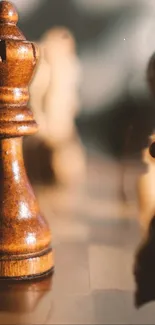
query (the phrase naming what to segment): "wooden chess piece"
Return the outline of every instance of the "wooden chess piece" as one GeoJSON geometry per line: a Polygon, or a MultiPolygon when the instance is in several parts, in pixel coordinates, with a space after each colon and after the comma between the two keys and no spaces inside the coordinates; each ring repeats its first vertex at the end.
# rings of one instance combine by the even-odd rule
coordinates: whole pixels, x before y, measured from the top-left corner
{"type": "Polygon", "coordinates": [[[35,45],[27,41],[16,25],[18,19],[18,15],[13,5],[7,1],[1,1],[0,4],[0,278],[26,278],[39,276],[48,273],[53,267],[53,256],[51,246],[51,234],[47,223],[41,215],[33,192],[27,177],[24,165],[22,149],[22,137],[36,132],[37,126],[31,111],[27,107],[29,97],[28,86],[38,59],[38,52],[35,45]]]}

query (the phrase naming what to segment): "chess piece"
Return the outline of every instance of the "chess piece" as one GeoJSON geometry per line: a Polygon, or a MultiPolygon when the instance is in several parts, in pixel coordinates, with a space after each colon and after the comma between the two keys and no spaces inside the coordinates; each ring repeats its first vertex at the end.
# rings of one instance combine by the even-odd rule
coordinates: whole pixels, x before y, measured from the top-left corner
{"type": "MultiPolygon", "coordinates": [[[[155,177],[155,134],[153,131],[149,138],[149,142],[146,148],[142,152],[142,160],[146,167],[145,171],[140,177],[138,183],[138,191],[139,215],[140,223],[142,231],[142,241],[136,255],[135,260],[134,273],[136,284],[136,289],[135,302],[137,307],[140,307],[155,300],[155,284],[154,280],[155,266],[154,260],[155,262],[155,185],[154,181],[155,177]]],[[[155,93],[155,55],[153,55],[150,60],[148,65],[147,74],[147,78],[150,90],[153,96],[155,93]]]]}
{"type": "Polygon", "coordinates": [[[67,184],[83,179],[85,172],[85,154],[75,126],[75,118],[79,110],[79,95],[78,93],[81,80],[81,66],[76,54],[76,47],[74,38],[70,31],[62,27],[50,29],[42,39],[39,45],[41,53],[41,57],[37,71],[31,84],[30,91],[31,96],[30,99],[31,106],[37,121],[40,126],[40,131],[38,135],[44,142],[51,151],[51,171],[53,169],[56,180],[60,183],[67,184]],[[69,164],[71,160],[73,164],[69,164]]]}
{"type": "Polygon", "coordinates": [[[27,107],[27,103],[29,99],[28,85],[37,62],[38,56],[38,52],[36,46],[32,43],[28,42],[16,25],[18,19],[18,15],[13,5],[7,1],[1,1],[0,4],[0,278],[26,278],[39,276],[48,273],[53,267],[53,256],[51,246],[51,234],[47,223],[41,215],[33,192],[27,177],[24,165],[22,149],[22,137],[26,135],[30,135],[36,132],[37,126],[34,120],[32,113],[27,107]]]}
{"type": "Polygon", "coordinates": [[[135,255],[135,259],[134,268],[133,268],[136,285],[135,300],[136,307],[140,308],[141,307],[145,304],[151,303],[151,302],[155,301],[155,283],[154,279],[155,269],[155,248],[154,250],[155,244],[155,218],[153,218],[150,223],[148,231],[144,242],[143,240],[137,252],[135,255]]]}
{"type": "MultiPolygon", "coordinates": [[[[155,216],[155,187],[154,183],[155,173],[155,134],[154,132],[150,135],[149,139],[149,143],[147,147],[142,151],[142,158],[143,162],[146,166],[147,170],[139,179],[138,186],[138,199],[140,211],[140,223],[143,230],[144,236],[147,237],[151,222],[155,216]]],[[[155,55],[153,54],[150,59],[148,64],[147,73],[147,78],[149,89],[150,90],[152,95],[155,96],[155,55]]]]}

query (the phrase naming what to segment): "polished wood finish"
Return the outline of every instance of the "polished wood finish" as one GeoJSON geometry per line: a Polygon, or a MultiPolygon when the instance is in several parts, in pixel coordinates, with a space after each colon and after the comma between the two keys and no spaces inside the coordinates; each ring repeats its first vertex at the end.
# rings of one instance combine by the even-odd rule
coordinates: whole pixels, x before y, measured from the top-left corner
{"type": "Polygon", "coordinates": [[[46,274],[45,275],[44,277],[40,277],[27,281],[1,280],[0,281],[0,298],[1,302],[0,307],[0,313],[2,312],[15,313],[15,312],[27,314],[27,313],[31,313],[36,309],[38,308],[39,303],[43,298],[43,297],[47,295],[50,290],[52,290],[53,280],[53,273],[51,272],[46,274]]]}
{"type": "Polygon", "coordinates": [[[38,51],[36,46],[32,43],[27,41],[16,25],[18,19],[18,15],[13,5],[7,1],[1,1],[0,4],[0,277],[30,277],[45,273],[53,267],[53,254],[50,246],[51,240],[51,234],[48,225],[40,213],[34,194],[27,177],[24,165],[22,149],[22,137],[36,132],[37,126],[32,113],[27,107],[29,96],[28,86],[38,59],[38,51]]]}

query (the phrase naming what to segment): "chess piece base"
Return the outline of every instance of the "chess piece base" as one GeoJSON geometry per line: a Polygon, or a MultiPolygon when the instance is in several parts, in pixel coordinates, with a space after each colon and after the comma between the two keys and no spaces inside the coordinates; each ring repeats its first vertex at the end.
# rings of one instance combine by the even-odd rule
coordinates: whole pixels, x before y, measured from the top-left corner
{"type": "Polygon", "coordinates": [[[29,255],[13,256],[1,256],[0,259],[0,279],[6,279],[10,278],[13,279],[26,279],[38,277],[43,276],[53,270],[54,266],[53,252],[52,249],[48,249],[40,254],[41,255],[29,255]]]}

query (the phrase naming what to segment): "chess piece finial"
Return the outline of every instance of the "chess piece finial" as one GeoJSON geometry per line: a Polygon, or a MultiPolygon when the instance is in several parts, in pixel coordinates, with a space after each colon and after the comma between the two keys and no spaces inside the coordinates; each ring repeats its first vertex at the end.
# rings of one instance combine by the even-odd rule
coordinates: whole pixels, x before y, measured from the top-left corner
{"type": "Polygon", "coordinates": [[[46,273],[53,268],[53,259],[52,250],[50,246],[51,236],[48,225],[40,213],[34,194],[27,177],[24,165],[22,149],[22,137],[36,132],[37,126],[32,113],[27,107],[29,96],[28,86],[38,59],[38,52],[36,46],[32,43],[27,41],[16,25],[18,19],[18,15],[13,5],[7,1],[1,1],[0,4],[0,277],[11,278],[31,277],[46,273]]]}
{"type": "Polygon", "coordinates": [[[1,1],[0,4],[0,22],[6,24],[6,23],[15,24],[18,22],[18,14],[12,3],[11,3],[7,1],[1,1]]]}

